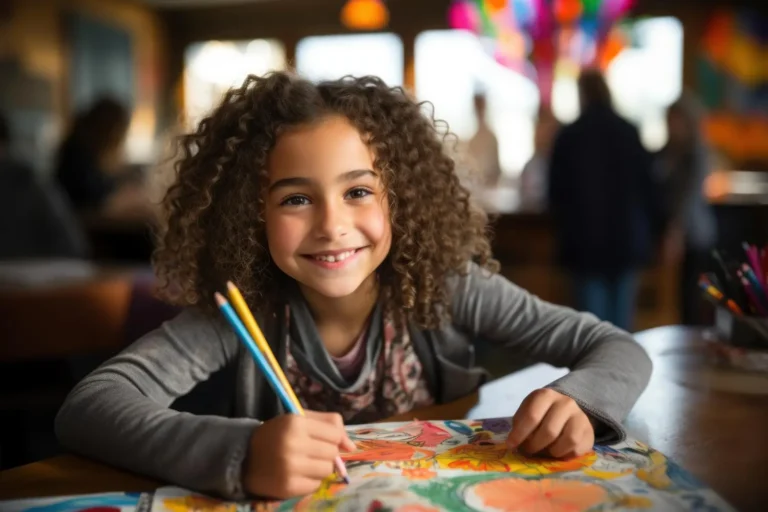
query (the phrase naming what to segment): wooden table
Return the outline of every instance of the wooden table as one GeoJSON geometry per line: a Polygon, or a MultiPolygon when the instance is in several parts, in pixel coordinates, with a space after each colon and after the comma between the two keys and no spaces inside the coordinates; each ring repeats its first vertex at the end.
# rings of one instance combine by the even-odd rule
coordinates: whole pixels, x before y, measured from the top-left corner
{"type": "MultiPolygon", "coordinates": [[[[768,486],[761,477],[768,467],[768,394],[729,392],[714,389],[734,385],[727,382],[728,372],[713,369],[706,363],[704,334],[701,330],[672,327],[664,327],[640,333],[636,338],[646,347],[654,362],[654,376],[626,422],[632,435],[666,454],[709,485],[740,510],[761,510],[768,499],[768,486]]],[[[0,473],[0,499],[91,492],[151,490],[163,484],[72,456],[61,456],[0,473]]],[[[390,420],[431,419],[447,419],[512,415],[528,392],[549,382],[565,371],[543,365],[537,365],[487,384],[478,393],[452,403],[423,409],[390,420]]],[[[768,378],[754,376],[755,382],[747,384],[768,390],[768,378]]]]}

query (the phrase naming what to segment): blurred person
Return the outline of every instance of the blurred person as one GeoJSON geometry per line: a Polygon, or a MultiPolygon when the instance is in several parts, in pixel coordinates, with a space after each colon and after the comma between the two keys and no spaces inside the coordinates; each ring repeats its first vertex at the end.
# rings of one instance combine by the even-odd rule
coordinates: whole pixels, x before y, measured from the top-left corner
{"type": "Polygon", "coordinates": [[[520,178],[520,196],[523,204],[539,208],[546,208],[547,198],[548,181],[547,177],[550,155],[554,139],[561,126],[549,108],[543,107],[539,113],[534,135],[534,153],[522,170],[520,178]]]}
{"type": "Polygon", "coordinates": [[[668,142],[657,154],[657,166],[663,182],[668,223],[663,246],[663,257],[667,263],[680,264],[679,292],[681,321],[686,325],[695,325],[703,323],[701,315],[701,295],[697,284],[699,275],[711,267],[710,251],[716,244],[717,230],[714,212],[704,196],[704,183],[711,170],[711,157],[701,131],[701,120],[700,107],[692,96],[685,94],[668,108],[667,115],[668,142]]]}
{"type": "Polygon", "coordinates": [[[549,166],[548,199],[553,218],[559,263],[571,276],[575,308],[589,312],[626,330],[631,330],[639,270],[649,261],[661,216],[658,210],[662,198],[652,173],[652,159],[641,143],[638,130],[615,112],[608,87],[602,74],[593,70],[585,70],[579,78],[578,85],[581,113],[577,120],[560,131],[555,140],[549,166]]]}
{"type": "Polygon", "coordinates": [[[0,260],[17,260],[33,258],[84,258],[88,253],[84,235],[80,230],[70,206],[56,187],[39,179],[31,167],[11,156],[11,133],[9,125],[4,116],[0,115],[0,260]]]}
{"type": "Polygon", "coordinates": [[[76,117],[68,135],[59,149],[56,170],[56,178],[69,197],[78,214],[126,221],[146,221],[153,213],[143,184],[126,178],[123,159],[125,142],[130,122],[130,112],[116,100],[106,97],[98,100],[88,109],[76,117]]]}
{"type": "Polygon", "coordinates": [[[486,96],[477,93],[474,97],[474,108],[477,120],[477,130],[469,142],[468,147],[469,154],[479,175],[480,184],[486,187],[494,187],[498,186],[502,173],[499,158],[499,151],[498,140],[490,126],[488,125],[486,115],[487,107],[486,96]]]}

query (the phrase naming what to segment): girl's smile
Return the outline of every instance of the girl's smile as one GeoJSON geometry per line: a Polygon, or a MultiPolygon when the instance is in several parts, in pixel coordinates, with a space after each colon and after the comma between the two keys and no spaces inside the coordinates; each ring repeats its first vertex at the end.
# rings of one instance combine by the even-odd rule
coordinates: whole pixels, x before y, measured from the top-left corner
{"type": "Polygon", "coordinates": [[[359,248],[336,250],[338,251],[327,251],[304,255],[306,259],[323,269],[330,270],[337,270],[345,268],[355,263],[360,252],[366,250],[368,247],[359,247],[359,248]]]}

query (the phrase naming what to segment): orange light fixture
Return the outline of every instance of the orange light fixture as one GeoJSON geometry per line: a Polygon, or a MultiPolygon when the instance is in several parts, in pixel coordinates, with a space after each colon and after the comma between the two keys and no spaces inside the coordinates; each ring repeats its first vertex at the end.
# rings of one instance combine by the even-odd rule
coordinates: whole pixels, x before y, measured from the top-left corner
{"type": "Polygon", "coordinates": [[[356,30],[378,30],[386,27],[389,21],[389,13],[387,8],[381,0],[348,0],[342,9],[341,14],[341,21],[348,28],[356,30]]]}

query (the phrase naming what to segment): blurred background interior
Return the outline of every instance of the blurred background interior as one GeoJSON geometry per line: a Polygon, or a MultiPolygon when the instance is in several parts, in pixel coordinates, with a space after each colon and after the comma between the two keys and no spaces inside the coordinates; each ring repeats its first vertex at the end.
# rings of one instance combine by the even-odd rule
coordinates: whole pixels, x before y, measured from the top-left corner
{"type": "MultiPolygon", "coordinates": [[[[371,73],[430,102],[436,118],[446,121],[459,140],[450,146],[464,179],[481,205],[494,215],[494,251],[506,276],[544,299],[577,307],[577,293],[557,257],[557,236],[549,200],[549,165],[558,131],[582,116],[578,79],[583,68],[599,68],[604,74],[616,112],[635,126],[645,151],[661,162],[673,160],[678,142],[706,155],[705,173],[667,182],[679,185],[680,224],[660,237],[647,263],[638,270],[628,329],[639,330],[661,325],[712,322],[712,312],[685,278],[707,266],[701,261],[713,246],[737,253],[743,241],[764,245],[768,231],[768,5],[760,1],[602,0],[5,0],[0,3],[0,365],[0,470],[57,454],[51,418],[72,384],[99,363],[176,312],[153,298],[150,259],[159,200],[173,175],[169,143],[176,134],[192,129],[230,87],[241,84],[246,75],[291,68],[313,80],[371,73]]],[[[211,407],[212,394],[204,391],[173,406],[193,411],[211,407]]],[[[587,178],[577,182],[572,194],[589,194],[587,178]]]]}

